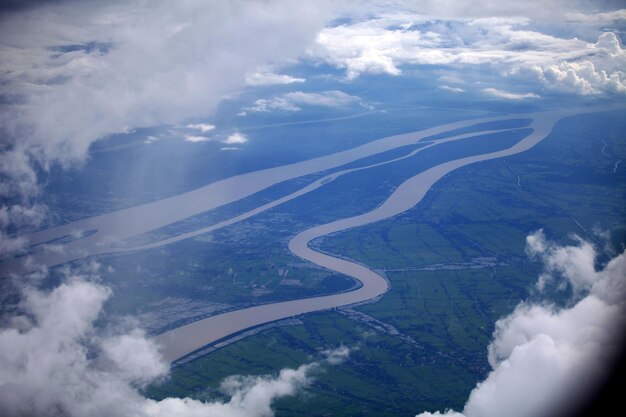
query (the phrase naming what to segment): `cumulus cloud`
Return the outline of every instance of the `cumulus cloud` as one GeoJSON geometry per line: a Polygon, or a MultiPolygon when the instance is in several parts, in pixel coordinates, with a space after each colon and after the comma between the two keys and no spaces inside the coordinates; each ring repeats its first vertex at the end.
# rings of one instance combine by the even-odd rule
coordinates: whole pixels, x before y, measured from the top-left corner
{"type": "MultiPolygon", "coordinates": [[[[104,302],[110,295],[110,291],[104,287],[76,278],[47,294],[33,289],[27,290],[21,306],[22,314],[12,317],[12,327],[0,330],[0,402],[3,406],[3,411],[7,416],[30,415],[106,415],[105,410],[110,409],[110,415],[129,415],[137,411],[133,405],[139,396],[131,386],[138,375],[133,372],[122,375],[114,370],[107,371],[89,359],[90,348],[99,349],[97,338],[93,333],[93,323],[97,318],[104,302]]],[[[162,376],[168,367],[156,356],[146,359],[154,363],[150,370],[152,377],[162,376]]],[[[131,360],[154,355],[157,349],[146,344],[134,347],[145,349],[131,352],[131,360]]]]}
{"type": "Polygon", "coordinates": [[[299,91],[288,93],[283,97],[295,103],[314,106],[331,107],[338,107],[347,106],[361,101],[359,97],[350,95],[338,90],[331,91],[327,91],[319,93],[307,93],[299,91]]]}
{"type": "Polygon", "coordinates": [[[475,417],[503,416],[524,417],[560,414],[581,405],[577,400],[585,399],[589,389],[605,377],[613,361],[620,352],[622,339],[614,330],[626,319],[626,252],[614,258],[601,270],[595,269],[596,251],[591,244],[577,237],[577,245],[561,246],[547,240],[540,230],[527,238],[527,250],[530,255],[543,261],[546,268],[539,281],[563,280],[572,289],[573,299],[570,305],[562,308],[548,302],[521,302],[511,314],[497,321],[493,340],[488,348],[488,359],[493,369],[484,381],[478,384],[471,393],[462,414],[449,410],[443,414],[426,412],[418,415],[424,417],[439,415],[475,417]]]}
{"type": "Polygon", "coordinates": [[[626,74],[623,70],[626,66],[626,52],[621,46],[619,40],[615,34],[610,31],[601,35],[596,43],[589,46],[589,57],[574,61],[564,61],[548,65],[535,65],[531,69],[546,88],[556,91],[584,95],[597,95],[605,93],[611,95],[626,95],[626,74]]]}
{"type": "Polygon", "coordinates": [[[401,29],[388,29],[393,25],[399,22],[395,19],[375,19],[369,21],[326,28],[317,35],[316,44],[310,53],[316,59],[321,59],[346,70],[347,79],[352,79],[364,73],[399,75],[400,71],[397,66],[402,62],[409,62],[410,58],[406,55],[421,49],[427,43],[421,39],[420,32],[401,29]]]}
{"type": "Polygon", "coordinates": [[[274,97],[270,99],[260,99],[255,101],[253,106],[244,108],[244,111],[257,112],[263,112],[282,111],[293,112],[302,110],[302,106],[308,106],[329,107],[334,108],[351,106],[357,104],[366,107],[370,107],[357,96],[350,95],[338,90],[333,90],[313,93],[299,91],[291,92],[274,97]]]}
{"type": "Polygon", "coordinates": [[[169,398],[159,401],[147,399],[138,390],[167,376],[169,368],[159,354],[158,346],[137,327],[124,330],[99,329],[95,324],[107,299],[112,295],[109,289],[92,281],[93,277],[69,276],[66,282],[49,292],[28,288],[19,307],[19,313],[12,315],[0,332],[0,402],[5,416],[100,416],[140,417],[172,416],[268,417],[274,415],[271,406],[275,399],[295,394],[310,383],[313,372],[325,363],[336,364],[347,358],[350,349],[325,350],[323,359],[303,365],[295,369],[284,369],[274,376],[231,376],[222,383],[222,390],[229,397],[228,401],[200,401],[191,399],[169,398]]]}
{"type": "Polygon", "coordinates": [[[317,36],[316,44],[309,50],[309,58],[325,62],[344,70],[348,79],[353,79],[363,74],[387,74],[393,76],[402,75],[402,68],[408,66],[432,65],[443,66],[459,71],[466,67],[490,66],[502,77],[522,77],[526,80],[532,80],[552,91],[579,94],[624,95],[626,86],[624,71],[626,64],[626,56],[614,32],[600,33],[607,28],[599,22],[620,22],[623,12],[611,12],[612,21],[607,17],[596,19],[597,25],[590,33],[598,38],[596,42],[590,42],[577,38],[544,33],[525,14],[482,17],[454,17],[454,14],[426,15],[427,7],[418,12],[384,12],[380,15],[366,17],[323,29],[317,36]]]}

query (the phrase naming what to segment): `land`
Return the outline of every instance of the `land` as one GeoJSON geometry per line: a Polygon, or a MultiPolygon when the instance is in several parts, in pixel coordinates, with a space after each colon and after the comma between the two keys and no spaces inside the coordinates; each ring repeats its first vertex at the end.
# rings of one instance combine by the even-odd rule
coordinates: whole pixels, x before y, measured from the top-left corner
{"type": "MultiPolygon", "coordinates": [[[[276,372],[286,366],[294,367],[318,357],[320,348],[344,345],[353,348],[350,361],[327,369],[316,377],[316,382],[299,398],[281,400],[276,404],[279,416],[310,414],[314,404],[315,415],[394,415],[415,413],[425,409],[461,408],[470,390],[487,373],[486,350],[496,320],[511,311],[520,300],[537,296],[532,287],[542,267],[528,258],[524,251],[525,236],[539,228],[552,238],[565,243],[572,232],[603,247],[612,246],[597,263],[623,248],[626,241],[624,197],[626,175],[618,170],[613,172],[616,161],[626,156],[624,137],[626,125],[616,113],[577,116],[560,123],[553,135],[529,152],[464,168],[448,176],[435,186],[420,205],[398,217],[332,236],[315,243],[323,250],[353,259],[385,272],[392,285],[390,292],[377,302],[345,311],[322,312],[299,317],[303,324],[273,328],[228,345],[209,354],[174,368],[171,380],[147,391],[154,398],[192,394],[199,398],[217,398],[220,380],[231,374],[262,374],[276,372]]],[[[284,207],[262,216],[290,215],[289,207],[284,207]]]]}

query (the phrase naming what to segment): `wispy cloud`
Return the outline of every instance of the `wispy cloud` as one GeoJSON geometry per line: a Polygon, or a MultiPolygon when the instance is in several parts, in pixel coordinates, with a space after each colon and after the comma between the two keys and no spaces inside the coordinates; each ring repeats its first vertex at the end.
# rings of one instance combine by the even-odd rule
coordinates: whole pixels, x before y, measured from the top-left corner
{"type": "Polygon", "coordinates": [[[580,239],[575,246],[560,246],[548,241],[540,230],[527,238],[527,252],[542,261],[546,268],[539,280],[541,289],[551,282],[558,287],[564,284],[572,290],[572,301],[568,306],[560,307],[547,301],[520,303],[512,313],[497,322],[492,341],[488,349],[488,357],[492,370],[485,380],[478,384],[469,396],[462,414],[452,411],[442,413],[421,413],[418,417],[444,416],[465,417],[523,417],[541,415],[563,415],[575,411],[590,394],[590,390],[605,378],[613,361],[621,351],[621,335],[614,330],[622,326],[626,318],[626,252],[614,258],[601,270],[595,270],[596,252],[591,244],[580,239]]]}
{"type": "Polygon", "coordinates": [[[437,80],[442,83],[453,84],[465,84],[465,80],[459,75],[451,74],[445,74],[440,76],[439,76],[437,80]]]}
{"type": "Polygon", "coordinates": [[[256,72],[252,73],[246,74],[245,80],[247,85],[253,86],[276,85],[283,85],[297,83],[302,83],[306,81],[304,78],[293,77],[288,75],[282,74],[278,74],[271,72],[256,72]]]}
{"type": "Polygon", "coordinates": [[[302,110],[302,106],[335,107],[346,107],[356,105],[367,106],[360,97],[347,94],[338,90],[333,90],[313,93],[309,92],[296,91],[284,94],[268,99],[260,99],[255,101],[253,106],[244,108],[243,111],[256,112],[261,112],[284,111],[293,112],[302,110]]]}
{"type": "Polygon", "coordinates": [[[186,125],[187,128],[199,130],[200,132],[205,133],[209,132],[215,129],[215,125],[202,123],[198,123],[196,124],[190,124],[186,125]]]}
{"type": "Polygon", "coordinates": [[[194,143],[203,142],[207,142],[212,140],[211,138],[203,136],[195,135],[186,135],[185,137],[185,141],[194,143]]]}
{"type": "Polygon", "coordinates": [[[488,95],[494,97],[502,99],[511,100],[518,100],[533,99],[540,98],[540,96],[536,94],[532,93],[514,93],[501,90],[494,88],[485,88],[481,90],[488,95]]]}
{"type": "Polygon", "coordinates": [[[438,89],[455,93],[461,93],[465,92],[465,90],[459,87],[451,87],[447,85],[441,85],[443,86],[439,86],[438,89]]]}

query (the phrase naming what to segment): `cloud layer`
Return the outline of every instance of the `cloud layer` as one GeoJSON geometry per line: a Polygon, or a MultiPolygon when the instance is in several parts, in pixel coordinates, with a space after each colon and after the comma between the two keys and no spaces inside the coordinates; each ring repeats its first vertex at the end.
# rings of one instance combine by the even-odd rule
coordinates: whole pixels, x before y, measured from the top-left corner
{"type": "Polygon", "coordinates": [[[541,231],[527,237],[527,249],[529,254],[542,260],[546,270],[539,279],[541,289],[550,283],[569,287],[573,295],[573,303],[563,308],[547,302],[521,302],[511,314],[497,321],[493,340],[488,349],[488,357],[493,370],[471,393],[462,414],[453,411],[418,414],[422,417],[442,415],[460,417],[490,417],[502,416],[521,417],[559,415],[564,411],[575,410],[593,387],[605,377],[622,346],[622,335],[614,331],[626,319],[626,252],[614,258],[600,271],[595,270],[596,252],[591,244],[579,239],[576,246],[560,246],[548,241],[541,231]]]}
{"type": "Polygon", "coordinates": [[[4,135],[10,139],[13,154],[5,156],[14,163],[2,165],[3,173],[18,187],[20,182],[32,183],[30,167],[35,160],[43,167],[56,161],[67,164],[84,159],[91,143],[105,135],[138,127],[175,123],[187,118],[210,114],[219,101],[245,85],[246,74],[262,66],[295,57],[311,42],[327,17],[325,3],[295,3],[282,0],[272,0],[264,2],[229,1],[199,2],[175,2],[159,1],[144,3],[111,2],[53,3],[11,12],[0,17],[0,59],[4,65],[0,77],[0,93],[3,98],[0,124],[4,135]]]}
{"type": "MultiPolygon", "coordinates": [[[[574,37],[545,33],[524,14],[495,17],[455,17],[449,13],[442,16],[426,15],[426,7],[419,12],[385,13],[374,18],[369,17],[326,28],[317,35],[316,45],[308,51],[311,59],[325,62],[345,70],[347,79],[353,79],[363,74],[386,74],[394,76],[402,74],[402,68],[408,66],[432,65],[445,66],[453,69],[489,67],[505,78],[531,80],[550,91],[584,95],[613,95],[622,96],[626,94],[626,54],[614,32],[602,32],[606,27],[620,29],[626,21],[626,9],[609,13],[568,15],[569,25],[580,25],[595,39],[587,41],[574,37]]],[[[557,29],[562,23],[552,23],[557,29]]]]}

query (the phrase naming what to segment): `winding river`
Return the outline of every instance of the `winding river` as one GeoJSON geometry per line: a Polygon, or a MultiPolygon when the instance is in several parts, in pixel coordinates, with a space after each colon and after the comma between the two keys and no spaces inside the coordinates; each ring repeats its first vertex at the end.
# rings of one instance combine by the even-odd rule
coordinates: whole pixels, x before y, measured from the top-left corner
{"type": "Polygon", "coordinates": [[[420,202],[434,183],[452,171],[470,164],[516,154],[528,150],[538,143],[550,133],[556,121],[566,114],[554,112],[532,115],[531,133],[516,144],[504,150],[457,159],[437,165],[418,174],[400,184],[382,205],[371,211],[355,216],[335,221],[305,230],[291,239],[288,245],[290,251],[298,257],[328,269],[354,278],[361,282],[362,286],[352,291],[336,294],[261,305],[223,313],[176,328],[155,337],[163,348],[164,357],[170,361],[175,361],[205,346],[252,327],[302,314],[334,308],[362,302],[382,295],[389,289],[387,281],[381,276],[364,265],[317,251],[310,247],[308,243],[317,238],[389,218],[408,210],[420,202]]]}
{"type": "Polygon", "coordinates": [[[290,240],[288,247],[294,255],[325,268],[354,278],[363,284],[357,289],[342,293],[255,306],[219,314],[173,329],[155,337],[161,346],[165,359],[172,362],[211,344],[247,329],[270,322],[303,314],[362,302],[383,295],[389,288],[387,280],[364,265],[314,250],[308,245],[314,239],[386,219],[402,213],[419,203],[434,184],[448,173],[473,163],[509,156],[528,150],[545,138],[559,119],[575,113],[568,111],[561,111],[482,118],[451,123],[415,132],[383,138],[351,149],[309,160],[231,177],[183,194],[123,210],[75,222],[32,234],[28,238],[34,249],[30,256],[9,260],[1,265],[3,273],[24,272],[42,265],[51,266],[94,255],[153,248],[196,236],[233,224],[317,189],[343,175],[406,159],[428,148],[443,143],[511,129],[487,130],[453,135],[439,139],[431,138],[436,135],[479,124],[502,120],[530,119],[530,133],[514,145],[506,149],[447,161],[423,171],[400,184],[380,206],[363,214],[338,220],[302,231],[290,240]],[[315,181],[297,191],[227,220],[204,228],[139,246],[123,247],[118,244],[125,240],[241,199],[285,181],[314,173],[339,167],[383,152],[421,142],[425,145],[397,158],[356,168],[337,171],[315,181]],[[63,250],[46,250],[46,243],[69,237],[75,236],[61,245],[63,250]]]}
{"type": "MultiPolygon", "coordinates": [[[[529,118],[533,115],[501,116],[468,120],[446,124],[415,132],[386,137],[343,151],[295,163],[233,176],[194,190],[164,199],[69,223],[31,234],[27,237],[34,250],[29,256],[13,259],[0,264],[1,274],[27,272],[39,266],[55,266],[90,256],[148,248],[144,247],[124,247],[119,244],[129,239],[242,199],[286,181],[323,171],[329,170],[391,150],[406,146],[415,145],[432,136],[481,123],[512,119],[529,118]],[[56,243],[61,239],[67,239],[60,249],[56,243]]],[[[312,191],[322,185],[320,181],[304,188],[300,194],[312,191]]],[[[180,239],[164,240],[163,245],[180,239]]],[[[456,139],[462,139],[468,135],[460,135],[456,139]]],[[[158,242],[148,247],[159,246],[158,242]]],[[[226,221],[224,225],[233,224],[226,221]]]]}

